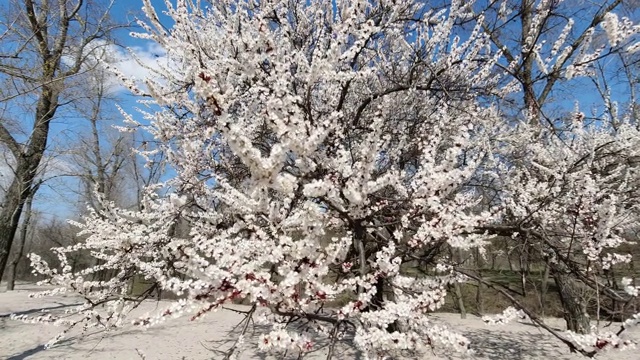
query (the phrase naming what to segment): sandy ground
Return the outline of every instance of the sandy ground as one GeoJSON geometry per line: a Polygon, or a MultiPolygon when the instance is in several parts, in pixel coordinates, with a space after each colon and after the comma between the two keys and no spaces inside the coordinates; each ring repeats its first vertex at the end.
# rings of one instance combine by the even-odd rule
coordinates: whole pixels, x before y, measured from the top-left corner
{"type": "MultiPolygon", "coordinates": [[[[221,357],[209,349],[215,348],[224,349],[230,346],[229,333],[242,317],[238,314],[230,311],[219,311],[195,322],[190,322],[187,317],[172,320],[146,331],[135,328],[126,328],[117,332],[89,334],[83,338],[72,335],[65,341],[45,351],[43,345],[62,330],[51,326],[27,324],[9,319],[10,313],[38,314],[43,311],[60,312],[71,304],[79,303],[78,299],[70,296],[60,296],[52,298],[28,298],[28,293],[39,290],[33,286],[21,284],[18,291],[8,292],[0,291],[0,359],[142,359],[141,352],[147,360],[166,359],[216,359],[221,357]]],[[[528,324],[514,322],[508,325],[496,326],[485,325],[478,317],[470,316],[463,320],[456,314],[435,314],[434,318],[447,323],[470,338],[477,353],[471,359],[554,359],[558,360],[581,359],[579,355],[569,354],[567,347],[542,330],[528,324]]],[[[597,359],[624,360],[640,359],[638,350],[621,352],[607,352],[598,355],[597,359]]],[[[336,359],[362,359],[360,355],[345,342],[340,345],[336,359]]],[[[259,353],[255,350],[248,349],[241,352],[240,359],[275,359],[280,358],[259,353]]],[[[328,350],[319,346],[317,350],[309,354],[304,359],[322,359],[328,350]]],[[[445,354],[433,354],[422,358],[429,359],[448,359],[459,358],[445,354]]],[[[563,322],[557,319],[547,319],[550,325],[559,329],[563,329],[563,322]]],[[[149,301],[143,311],[153,310],[159,303],[149,301]]],[[[640,342],[640,330],[634,329],[630,336],[640,342]]],[[[251,333],[254,338],[260,334],[260,328],[251,333]]],[[[252,342],[250,336],[246,342],[252,342]]]]}

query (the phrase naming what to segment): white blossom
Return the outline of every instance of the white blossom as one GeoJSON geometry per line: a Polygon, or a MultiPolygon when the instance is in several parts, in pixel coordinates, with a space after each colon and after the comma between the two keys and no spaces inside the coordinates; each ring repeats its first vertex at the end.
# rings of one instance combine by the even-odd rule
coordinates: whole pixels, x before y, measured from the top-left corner
{"type": "MultiPolygon", "coordinates": [[[[616,253],[637,221],[640,132],[632,122],[623,120],[613,132],[605,126],[586,126],[576,109],[563,132],[548,136],[533,112],[510,119],[490,96],[506,97],[519,86],[515,81],[502,88],[502,76],[519,68],[520,55],[507,64],[483,30],[483,16],[472,17],[473,3],[453,0],[447,9],[432,9],[428,1],[260,1],[220,0],[203,10],[185,1],[165,5],[174,25],[169,31],[163,27],[150,0],[143,1],[147,20],[141,21],[142,37],[159,43],[171,60],[144,83],[157,110],[148,110],[146,131],[154,136],[172,171],[166,180],[147,188],[141,211],[122,209],[104,200],[77,225],[86,241],[54,250],[60,266],[52,266],[37,255],[30,256],[35,272],[60,288],[44,295],[66,292],[80,295],[87,301],[72,311],[82,318],[74,323],[51,315],[21,320],[75,327],[118,327],[128,321],[145,328],[174,317],[189,316],[193,321],[241,300],[262,311],[246,315],[271,328],[253,345],[264,352],[312,351],[312,335],[323,341],[336,341],[340,331],[350,331],[355,345],[367,356],[397,356],[405,350],[425,352],[434,348],[470,353],[470,339],[431,319],[430,314],[444,306],[448,286],[469,280],[459,261],[441,250],[485,252],[497,235],[531,246],[554,265],[562,264],[565,253],[581,257],[576,263],[589,261],[591,269],[579,269],[582,278],[631,260],[627,255],[616,253]],[[126,314],[138,304],[128,296],[129,284],[138,275],[179,297],[163,309],[129,320],[126,314]],[[96,265],[72,271],[68,258],[78,252],[90,254],[96,265]],[[488,178],[496,193],[490,201],[474,183],[488,178]],[[460,36],[456,26],[462,21],[473,26],[468,34],[460,36]],[[306,329],[291,329],[290,319],[304,319],[306,329]],[[425,274],[406,271],[419,265],[425,274]],[[107,280],[89,280],[107,272],[107,280]]],[[[572,61],[564,61],[576,50],[565,44],[574,23],[570,19],[550,49],[535,40],[555,1],[537,1],[530,29],[525,29],[522,56],[530,52],[542,74],[563,74],[567,78],[584,75],[603,50],[590,47],[592,28],[572,61]]],[[[568,335],[584,348],[627,346],[631,343],[612,334],[568,335]]],[[[628,21],[608,16],[603,26],[612,40],[628,39],[635,29],[628,21]]],[[[512,308],[486,322],[496,324],[523,317],[523,312],[512,308]]],[[[499,16],[506,17],[510,10],[503,0],[499,16]]],[[[625,284],[633,297],[638,289],[625,284]]],[[[250,342],[241,333],[240,342],[250,342]]]]}

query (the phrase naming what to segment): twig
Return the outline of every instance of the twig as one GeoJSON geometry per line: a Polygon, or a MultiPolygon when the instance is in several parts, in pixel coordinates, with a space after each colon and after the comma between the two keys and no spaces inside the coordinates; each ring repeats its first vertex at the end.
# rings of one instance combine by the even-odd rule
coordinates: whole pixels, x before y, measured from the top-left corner
{"type": "Polygon", "coordinates": [[[326,360],[331,360],[332,357],[335,350],[335,346],[337,342],[337,335],[340,324],[338,323],[339,324],[335,324],[334,328],[332,329],[330,346],[329,349],[326,360]]]}
{"type": "Polygon", "coordinates": [[[455,269],[455,271],[482,283],[491,288],[499,292],[513,303],[518,308],[524,312],[534,323],[546,330],[569,347],[572,352],[578,352],[583,355],[591,358],[595,356],[597,352],[593,351],[589,352],[577,347],[572,341],[559,334],[559,333],[549,326],[535,314],[525,307],[509,293],[503,289],[494,285],[494,284],[465,270],[459,269],[455,269]]]}
{"type": "Polygon", "coordinates": [[[249,325],[252,321],[252,317],[257,307],[255,302],[252,307],[249,311],[245,312],[245,317],[234,329],[244,323],[242,330],[240,334],[230,349],[225,354],[224,360],[229,360],[235,352],[237,348],[241,338],[246,334],[249,325]]]}

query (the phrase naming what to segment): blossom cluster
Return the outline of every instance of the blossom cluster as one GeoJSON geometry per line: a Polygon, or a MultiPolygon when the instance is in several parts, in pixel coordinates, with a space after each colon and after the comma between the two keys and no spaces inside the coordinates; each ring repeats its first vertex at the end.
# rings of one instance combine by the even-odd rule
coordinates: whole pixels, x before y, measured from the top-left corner
{"type": "MultiPolygon", "coordinates": [[[[220,0],[203,10],[184,1],[166,5],[175,25],[168,31],[162,24],[150,0],[143,1],[148,20],[139,22],[144,33],[135,35],[158,43],[172,60],[144,84],[158,109],[146,114],[151,123],[143,127],[155,137],[175,176],[149,188],[139,211],[121,209],[105,200],[78,225],[87,241],[55,250],[61,263],[53,265],[32,254],[33,272],[47,276],[46,282],[85,298],[85,304],[73,311],[81,318],[68,326],[116,328],[128,320],[144,328],[175,317],[188,316],[194,321],[231,303],[245,302],[265,312],[247,311],[247,324],[257,318],[273,328],[254,344],[262,351],[311,351],[315,343],[286,325],[295,318],[306,322],[309,330],[333,343],[344,330],[353,333],[355,346],[371,358],[407,351],[424,352],[437,347],[469,353],[470,341],[446,326],[434,323],[429,315],[444,305],[449,287],[467,280],[453,253],[472,250],[482,254],[495,237],[505,235],[549,256],[551,265],[589,262],[589,268],[573,271],[589,279],[593,273],[631,260],[615,250],[628,242],[626,234],[637,221],[637,168],[619,160],[640,158],[640,132],[625,118],[614,131],[573,121],[559,136],[541,136],[544,130],[528,116],[518,122],[508,121],[491,97],[506,94],[501,84],[502,55],[484,31],[484,16],[470,17],[468,2],[453,0],[446,9],[432,9],[426,1],[260,1],[220,0]],[[132,320],[125,316],[145,298],[130,296],[130,285],[137,276],[154,282],[154,289],[174,294],[178,299],[154,313],[132,320]],[[68,258],[79,251],[95,257],[95,266],[72,271],[68,258]],[[468,36],[457,36],[458,23],[473,24],[468,36]],[[491,199],[484,191],[486,183],[498,188],[491,199]]],[[[537,60],[542,72],[557,72],[569,55],[565,42],[574,22],[569,22],[551,49],[551,58],[537,60]]],[[[534,35],[555,1],[540,1],[530,30],[534,35]]],[[[511,308],[489,323],[501,323],[523,315],[511,308]]],[[[573,341],[598,346],[598,339],[573,337],[573,341]]],[[[539,55],[541,47],[531,39],[524,44],[539,55]]],[[[578,55],[580,67],[593,53],[578,55]]],[[[624,344],[609,336],[608,344],[624,344]]]]}
{"type": "Polygon", "coordinates": [[[519,310],[513,307],[509,307],[504,310],[502,314],[491,316],[483,316],[482,319],[485,323],[492,325],[500,325],[505,324],[516,319],[522,321],[529,320],[528,315],[521,310],[519,310]]]}

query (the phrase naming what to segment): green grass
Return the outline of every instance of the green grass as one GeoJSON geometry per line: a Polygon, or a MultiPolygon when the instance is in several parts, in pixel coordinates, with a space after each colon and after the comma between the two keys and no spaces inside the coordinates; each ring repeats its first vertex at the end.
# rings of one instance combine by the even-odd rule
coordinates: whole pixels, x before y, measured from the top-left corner
{"type": "Polygon", "coordinates": [[[149,290],[155,283],[154,281],[146,280],[141,276],[135,276],[133,280],[133,282],[130,288],[129,295],[135,297],[139,296],[143,294],[149,290]]]}

